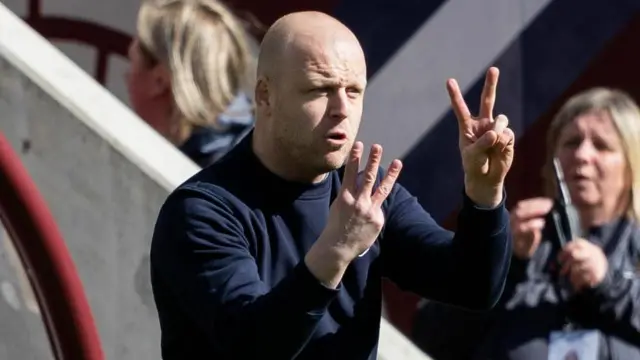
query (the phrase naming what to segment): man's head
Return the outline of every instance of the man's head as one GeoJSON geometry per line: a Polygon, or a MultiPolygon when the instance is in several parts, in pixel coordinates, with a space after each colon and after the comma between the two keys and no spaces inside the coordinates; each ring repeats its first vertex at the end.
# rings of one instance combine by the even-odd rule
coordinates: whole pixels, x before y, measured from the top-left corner
{"type": "Polygon", "coordinates": [[[258,62],[258,76],[255,94],[257,113],[254,141],[256,152],[271,170],[293,180],[306,181],[315,181],[327,172],[342,166],[355,139],[361,119],[366,78],[366,64],[362,49],[354,34],[343,24],[326,14],[315,12],[301,12],[288,15],[278,20],[269,30],[263,39],[258,62]]]}

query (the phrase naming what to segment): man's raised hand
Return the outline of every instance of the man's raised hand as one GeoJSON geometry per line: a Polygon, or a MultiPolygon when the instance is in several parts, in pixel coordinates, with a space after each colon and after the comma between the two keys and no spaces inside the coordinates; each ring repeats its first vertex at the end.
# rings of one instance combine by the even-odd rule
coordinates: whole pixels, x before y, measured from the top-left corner
{"type": "Polygon", "coordinates": [[[384,224],[385,220],[381,205],[390,193],[401,171],[402,163],[397,159],[392,162],[378,187],[374,186],[376,181],[383,150],[380,145],[373,145],[371,149],[367,163],[360,182],[358,174],[363,148],[362,142],[356,142],[353,146],[346,164],[341,190],[331,206],[327,225],[320,237],[312,247],[307,255],[305,260],[311,272],[321,281],[328,286],[335,287],[339,283],[344,271],[350,262],[368,250],[376,240],[384,224]]]}
{"type": "Polygon", "coordinates": [[[346,164],[342,187],[340,192],[332,205],[327,226],[335,236],[336,242],[335,246],[346,250],[347,258],[351,259],[365,251],[375,242],[384,224],[384,216],[382,210],[382,204],[389,194],[399,175],[403,164],[398,160],[394,160],[389,167],[384,177],[380,182],[378,187],[374,188],[377,177],[383,150],[380,145],[373,145],[359,185],[358,182],[358,172],[364,145],[360,142],[356,142],[353,146],[346,164]]]}
{"type": "Polygon", "coordinates": [[[468,196],[479,205],[493,207],[497,206],[502,200],[504,181],[513,161],[515,136],[512,130],[508,126],[508,118],[504,115],[493,116],[499,72],[497,68],[493,67],[487,71],[480,102],[480,110],[478,116],[472,116],[463,97],[455,79],[448,79],[447,85],[452,107],[458,121],[459,129],[459,144],[465,176],[465,189],[468,196]]]}

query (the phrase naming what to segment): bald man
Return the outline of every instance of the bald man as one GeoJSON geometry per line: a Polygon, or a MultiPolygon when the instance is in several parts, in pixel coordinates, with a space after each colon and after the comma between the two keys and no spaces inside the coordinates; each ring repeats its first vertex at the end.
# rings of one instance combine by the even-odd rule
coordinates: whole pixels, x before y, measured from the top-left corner
{"type": "Polygon", "coordinates": [[[464,202],[459,218],[459,230],[454,234],[439,227],[409,192],[396,182],[403,163],[395,159],[386,170],[381,169],[382,147],[372,144],[369,159],[361,159],[364,145],[357,140],[367,79],[365,57],[356,37],[343,24],[325,14],[304,11],[280,18],[267,32],[261,48],[255,97],[257,106],[255,129],[221,160],[197,174],[172,193],[161,209],[155,230],[151,252],[152,282],[162,330],[162,351],[164,359],[376,359],[381,310],[381,279],[387,277],[404,289],[434,300],[476,310],[490,309],[499,298],[508,268],[511,246],[503,182],[513,158],[513,135],[504,116],[492,117],[498,69],[489,69],[479,117],[471,117],[454,79],[447,84],[460,129],[459,141],[465,175],[464,202]]]}

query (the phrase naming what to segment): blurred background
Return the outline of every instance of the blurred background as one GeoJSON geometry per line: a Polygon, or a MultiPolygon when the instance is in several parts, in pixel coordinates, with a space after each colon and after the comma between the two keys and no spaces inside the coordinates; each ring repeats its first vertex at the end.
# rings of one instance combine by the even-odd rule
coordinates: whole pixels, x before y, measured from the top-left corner
{"type": "MultiPolygon", "coordinates": [[[[508,177],[508,205],[541,192],[544,136],[551,118],[571,95],[595,86],[617,87],[640,101],[640,2],[632,0],[481,0],[227,0],[227,4],[250,31],[254,54],[264,31],[275,20],[288,12],[313,9],[330,13],[348,25],[359,38],[367,56],[370,77],[360,138],[366,143],[378,142],[385,148],[385,162],[400,157],[405,165],[401,180],[438,222],[453,230],[462,194],[462,176],[457,143],[457,128],[445,88],[446,78],[456,77],[472,110],[477,108],[486,69],[493,64],[501,69],[496,112],[507,114],[518,139],[515,163],[508,177]]],[[[134,36],[139,2],[128,0],[0,0],[0,128],[29,175],[43,197],[70,254],[92,313],[106,359],[159,359],[159,330],[148,275],[148,249],[156,213],[169,191],[199,168],[130,110],[125,75],[129,65],[127,50],[134,36]]],[[[0,231],[0,359],[53,359],[42,313],[30,279],[34,276],[15,248],[28,247],[29,240],[0,231]]],[[[389,284],[385,284],[385,323],[381,341],[396,336],[380,350],[409,351],[413,323],[420,299],[389,284]]]]}

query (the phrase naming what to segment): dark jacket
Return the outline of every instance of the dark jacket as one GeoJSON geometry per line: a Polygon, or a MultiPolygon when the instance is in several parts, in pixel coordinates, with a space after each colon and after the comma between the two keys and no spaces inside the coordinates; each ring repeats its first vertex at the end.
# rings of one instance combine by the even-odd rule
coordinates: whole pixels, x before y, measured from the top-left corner
{"type": "MultiPolygon", "coordinates": [[[[498,301],[506,279],[511,244],[508,213],[503,203],[494,209],[479,208],[467,196],[458,218],[461,230],[454,234],[440,227],[409,192],[398,183],[393,187],[383,206],[386,222],[378,241],[351,263],[337,289],[326,288],[312,275],[302,260],[327,225],[330,205],[341,189],[342,170],[330,172],[324,181],[312,185],[287,181],[270,172],[252,152],[250,133],[222,159],[197,174],[174,191],[162,207],[156,224],[151,247],[151,281],[161,326],[163,359],[346,359],[353,360],[376,359],[381,314],[382,278],[387,277],[403,289],[415,292],[425,297],[474,309],[488,309],[498,301]]],[[[378,180],[384,174],[380,169],[378,180]]]]}
{"type": "Polygon", "coordinates": [[[545,229],[543,242],[530,261],[524,261],[513,258],[506,286],[498,306],[490,313],[474,313],[434,303],[427,303],[419,309],[415,324],[413,336],[418,346],[438,360],[457,359],[546,359],[548,348],[548,336],[551,331],[560,330],[568,323],[581,328],[598,330],[601,336],[601,359],[640,359],[640,280],[637,269],[640,258],[640,228],[633,222],[623,219],[591,230],[588,239],[602,247],[608,259],[609,265],[605,280],[596,288],[573,295],[563,296],[556,263],[558,248],[553,240],[556,236],[551,225],[545,229]]]}

